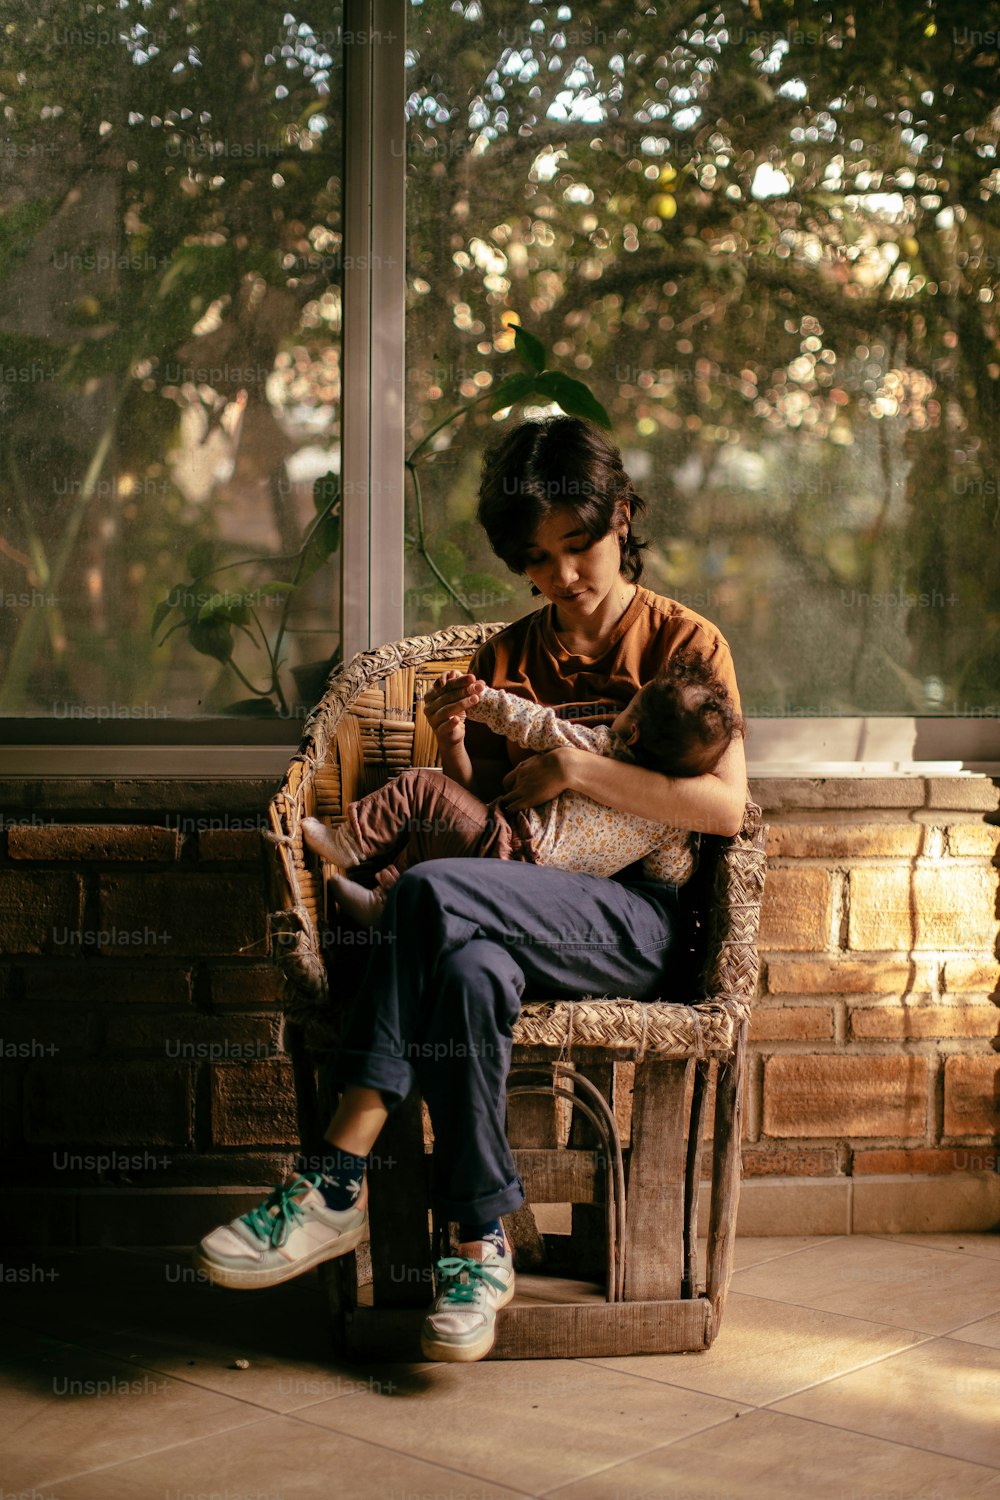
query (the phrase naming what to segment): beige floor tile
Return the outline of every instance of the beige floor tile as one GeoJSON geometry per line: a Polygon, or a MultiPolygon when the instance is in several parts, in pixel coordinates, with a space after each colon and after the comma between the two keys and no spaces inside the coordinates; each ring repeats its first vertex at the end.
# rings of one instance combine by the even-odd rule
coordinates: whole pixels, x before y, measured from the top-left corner
{"type": "MultiPolygon", "coordinates": [[[[765,1237],[737,1236],[734,1242],[734,1266],[737,1271],[762,1262],[773,1260],[806,1248],[813,1247],[826,1241],[821,1237],[793,1236],[783,1236],[765,1237]]],[[[840,1237],[832,1236],[834,1240],[840,1237]]]]}
{"type": "Polygon", "coordinates": [[[982,1258],[965,1257],[954,1252],[867,1236],[846,1236],[823,1242],[791,1256],[750,1267],[733,1275],[733,1290],[933,1334],[941,1334],[992,1313],[1000,1307],[1000,1267],[982,1258]]]}
{"type": "Polygon", "coordinates": [[[999,1500],[1000,1474],[988,1468],[765,1411],[757,1411],[555,1491],[559,1500],[932,1500],[999,1500]]]}
{"type": "Polygon", "coordinates": [[[217,1288],[193,1268],[189,1255],[177,1250],[121,1250],[108,1248],[53,1253],[50,1258],[56,1279],[19,1286],[4,1307],[5,1321],[100,1346],[112,1334],[129,1330],[155,1337],[216,1341],[235,1355],[248,1352],[241,1345],[295,1357],[322,1359],[330,1353],[324,1290],[315,1270],[265,1293],[217,1288]]]}
{"type": "Polygon", "coordinates": [[[996,1350],[941,1337],[776,1403],[775,1409],[847,1429],[1000,1468],[1000,1354],[996,1350]]]}
{"type": "Polygon", "coordinates": [[[345,1365],[332,1358],[322,1288],[314,1273],[265,1294],[231,1293],[178,1277],[178,1252],[100,1250],[52,1258],[59,1276],[13,1290],[5,1303],[4,1351],[10,1375],[0,1436],[0,1474],[6,1491],[29,1490],[66,1500],[167,1500],[210,1491],[257,1500],[310,1500],[316,1497],[476,1500],[549,1492],[605,1500],[785,1500],[871,1500],[890,1495],[921,1500],[1000,1500],[1000,1235],[951,1235],[737,1238],[735,1279],[718,1343],[703,1355],[614,1360],[405,1366],[345,1365]],[[105,1394],[73,1394],[71,1380],[110,1383],[105,1394]],[[230,1368],[236,1355],[251,1360],[245,1372],[230,1368]]]}
{"type": "Polygon", "coordinates": [[[200,1496],[219,1500],[373,1500],[483,1500],[515,1500],[518,1492],[499,1483],[485,1488],[481,1481],[450,1469],[434,1466],[371,1442],[360,1442],[317,1427],[308,1427],[292,1418],[275,1416],[208,1440],[192,1442],[60,1484],[57,1500],[178,1500],[200,1496]]]}
{"type": "Polygon", "coordinates": [[[1000,1261],[1000,1232],[990,1233],[970,1232],[964,1233],[918,1234],[872,1235],[873,1238],[883,1238],[895,1243],[919,1245],[940,1250],[948,1250],[1000,1261]]]}
{"type": "MultiPolygon", "coordinates": [[[[823,1243],[830,1237],[766,1236],[737,1236],[734,1242],[734,1269],[738,1270],[795,1253],[800,1250],[823,1243]]],[[[704,1289],[707,1277],[707,1240],[701,1236],[697,1242],[698,1284],[704,1289]]]]}
{"type": "Polygon", "coordinates": [[[405,1382],[411,1366],[345,1365],[334,1358],[323,1289],[315,1272],[264,1293],[236,1292],[212,1286],[177,1250],[66,1253],[56,1261],[60,1269],[56,1283],[42,1283],[34,1296],[20,1303],[20,1319],[52,1330],[68,1326],[74,1344],[255,1405],[267,1411],[286,1412],[302,1405],[364,1390],[381,1391],[405,1382]],[[236,1357],[249,1359],[249,1369],[233,1368],[236,1357]]]}
{"type": "Polygon", "coordinates": [[[211,1339],[201,1340],[185,1335],[172,1338],[160,1332],[153,1336],[129,1330],[116,1332],[100,1340],[95,1334],[88,1337],[87,1346],[155,1371],[254,1405],[270,1412],[287,1413],[303,1405],[366,1391],[389,1395],[406,1388],[412,1371],[423,1366],[403,1365],[350,1364],[336,1359],[329,1351],[329,1340],[324,1336],[325,1357],[274,1353],[253,1329],[244,1329],[242,1338],[227,1345],[211,1339]],[[249,1359],[248,1369],[234,1366],[236,1358],[249,1359]]]}
{"type": "Polygon", "coordinates": [[[259,1412],[249,1405],[136,1366],[72,1346],[55,1344],[48,1349],[16,1354],[5,1337],[5,1363],[0,1400],[4,1415],[0,1444],[0,1472],[5,1486],[13,1490],[41,1487],[58,1479],[172,1444],[215,1433],[259,1419],[259,1412]]]}
{"type": "Polygon", "coordinates": [[[653,1380],[760,1406],[909,1346],[921,1336],[853,1318],[731,1293],[726,1305],[722,1327],[716,1341],[707,1352],[691,1357],[671,1355],[602,1359],[590,1362],[653,1380]]]}
{"type": "Polygon", "coordinates": [[[57,1338],[44,1331],[38,1331],[4,1322],[2,1337],[3,1370],[9,1373],[9,1379],[14,1379],[33,1364],[49,1360],[57,1352],[75,1347],[70,1340],[57,1338]]]}
{"type": "Polygon", "coordinates": [[[388,1417],[384,1399],[367,1395],[350,1396],[300,1411],[296,1417],[360,1437],[370,1436],[377,1421],[380,1442],[426,1460],[475,1473],[487,1487],[494,1477],[530,1494],[581,1477],[669,1440],[725,1420],[740,1408],[736,1403],[622,1374],[578,1361],[499,1362],[482,1364],[442,1365],[423,1373],[427,1388],[415,1399],[392,1399],[388,1417]]]}
{"type": "MultiPolygon", "coordinates": [[[[972,1323],[965,1327],[950,1331],[948,1336],[955,1340],[973,1343],[1000,1350],[1000,1312],[987,1318],[972,1323]]],[[[1000,1421],[1000,1412],[997,1419],[1000,1421]]]]}

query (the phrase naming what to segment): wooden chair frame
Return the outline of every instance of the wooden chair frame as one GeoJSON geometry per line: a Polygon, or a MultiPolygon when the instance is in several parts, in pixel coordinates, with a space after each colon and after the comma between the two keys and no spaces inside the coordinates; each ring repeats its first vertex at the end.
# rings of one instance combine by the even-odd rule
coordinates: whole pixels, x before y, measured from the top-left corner
{"type": "MultiPolygon", "coordinates": [[[[605,1300],[513,1302],[499,1314],[493,1359],[693,1351],[709,1348],[721,1323],[731,1273],[738,1194],[747,1029],[757,976],[756,940],[765,865],[761,811],[749,802],[741,833],[732,839],[704,839],[699,870],[693,882],[691,972],[675,979],[676,998],[639,1003],[628,999],[530,1000],[515,1026],[508,1130],[529,1203],[573,1203],[573,1243],[593,1263],[596,1244],[606,1281],[605,1300]],[[715,1077],[706,1274],[698,1276],[697,1234],[702,1152],[712,1071],[715,1077]],[[625,1075],[632,1064],[631,1144],[623,1146],[618,1120],[627,1118],[625,1075]],[[564,1098],[578,1111],[565,1142],[564,1098]]],[[[346,805],[409,765],[439,765],[436,741],[419,705],[427,686],[448,667],[465,670],[475,649],[503,626],[496,623],[458,626],[360,654],[332,676],[270,809],[267,838],[273,955],[284,977],[284,1045],[292,1060],[301,1141],[306,1155],[317,1152],[333,1101],[317,1089],[316,1063],[335,1049],[338,1007],[331,999],[322,935],[328,931],[324,869],[302,846],[301,819],[308,814],[340,822],[346,805]]],[[[419,1358],[418,1326],[433,1294],[433,1260],[443,1248],[446,1226],[430,1226],[428,1160],[419,1098],[413,1095],[389,1118],[370,1173],[371,1303],[367,1302],[360,1252],[324,1267],[337,1341],[344,1350],[370,1357],[419,1358]]],[[[510,1226],[526,1252],[539,1241],[529,1214],[518,1212],[510,1226]]]]}

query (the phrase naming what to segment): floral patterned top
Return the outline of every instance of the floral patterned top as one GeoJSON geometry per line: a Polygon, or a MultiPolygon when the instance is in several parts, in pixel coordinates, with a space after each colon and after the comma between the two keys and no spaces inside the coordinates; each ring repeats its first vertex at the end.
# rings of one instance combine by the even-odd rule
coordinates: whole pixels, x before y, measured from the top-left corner
{"type": "MultiPolygon", "coordinates": [[[[643,874],[648,878],[679,885],[688,881],[695,867],[694,838],[690,832],[606,806],[578,792],[567,790],[545,803],[524,811],[530,828],[530,846],[535,863],[608,877],[642,857],[643,874]]],[[[559,717],[553,708],[535,704],[507,692],[486,687],[478,704],[467,709],[468,717],[528,749],[540,752],[567,746],[635,763],[627,744],[607,726],[588,726],[559,717]]]]}

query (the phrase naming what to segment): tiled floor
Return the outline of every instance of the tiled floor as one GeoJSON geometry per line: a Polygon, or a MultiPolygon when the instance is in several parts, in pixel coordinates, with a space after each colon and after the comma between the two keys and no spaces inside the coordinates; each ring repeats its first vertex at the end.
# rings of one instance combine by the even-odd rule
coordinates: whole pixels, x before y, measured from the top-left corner
{"type": "Polygon", "coordinates": [[[377,1500],[476,1500],[517,1495],[603,1500],[959,1500],[1000,1495],[1000,1234],[737,1240],[737,1266],[720,1338],[707,1354],[467,1365],[349,1366],[330,1358],[322,1290],[314,1273],[264,1294],[222,1291],[203,1283],[178,1251],[94,1250],[6,1263],[2,1266],[4,1390],[0,1403],[0,1494],[36,1500],[285,1500],[331,1496],[377,1500]]]}

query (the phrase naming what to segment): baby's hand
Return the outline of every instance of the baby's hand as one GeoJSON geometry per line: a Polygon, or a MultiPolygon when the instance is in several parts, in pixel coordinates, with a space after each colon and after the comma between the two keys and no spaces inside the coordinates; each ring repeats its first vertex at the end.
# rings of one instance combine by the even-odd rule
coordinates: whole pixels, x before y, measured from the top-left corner
{"type": "Polygon", "coordinates": [[[424,698],[424,711],[442,749],[461,745],[464,741],[466,709],[478,703],[486,683],[470,673],[461,673],[455,668],[441,675],[428,689],[424,698]]]}

